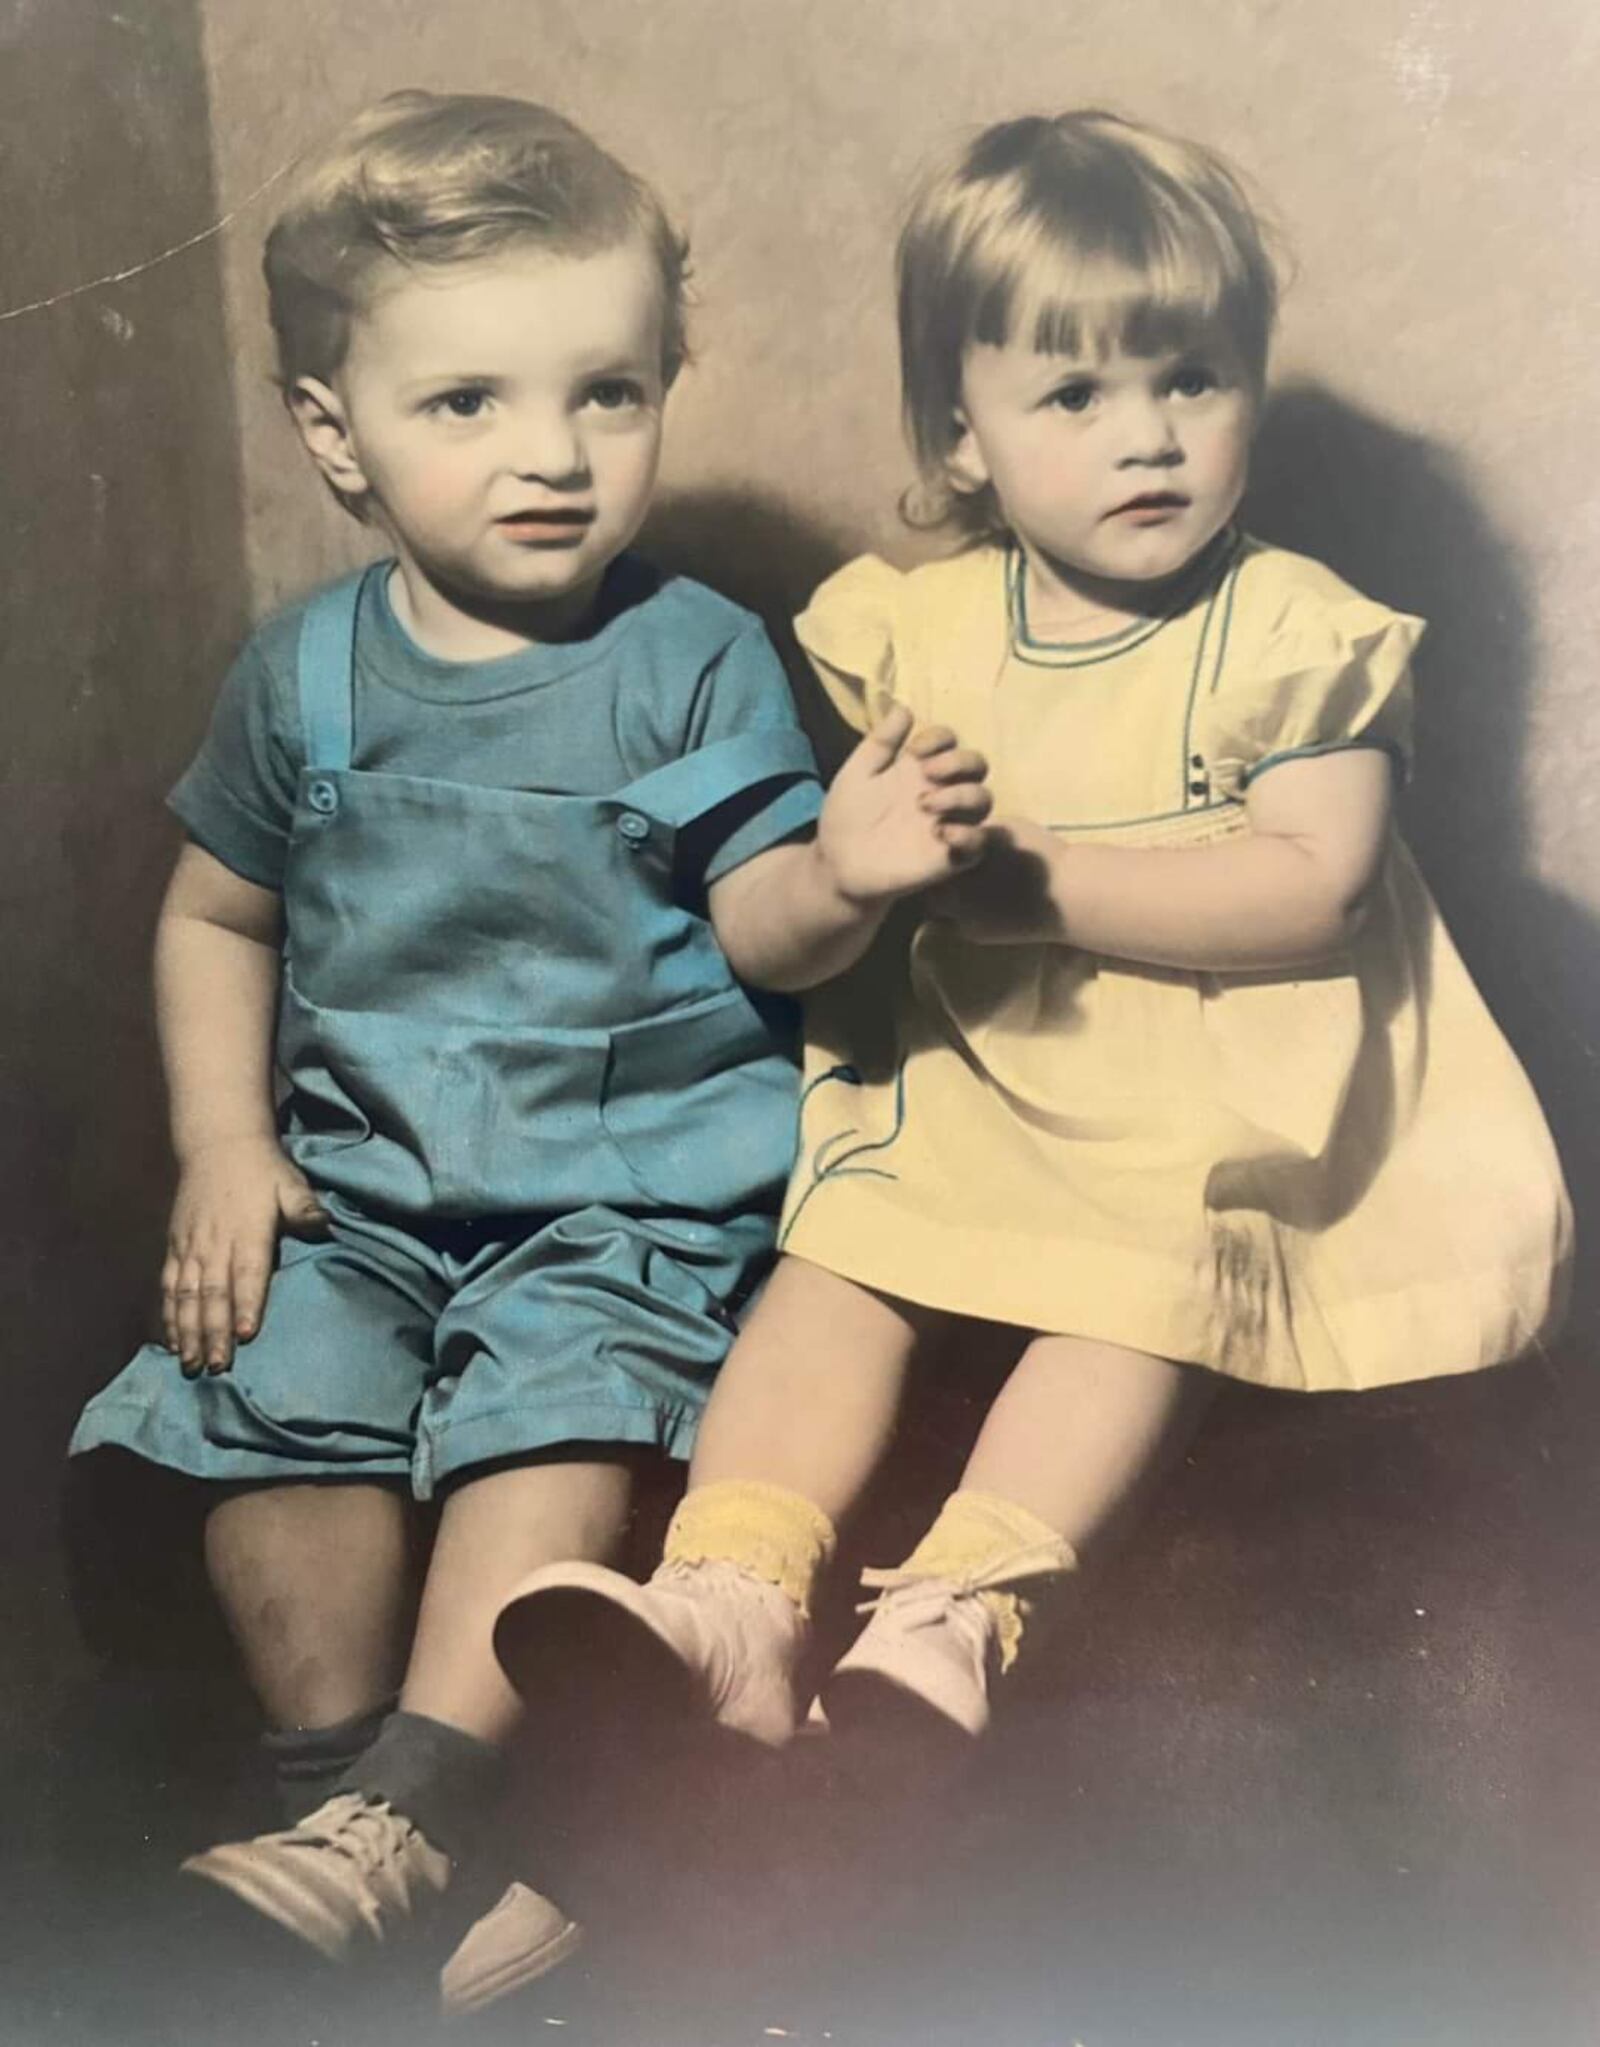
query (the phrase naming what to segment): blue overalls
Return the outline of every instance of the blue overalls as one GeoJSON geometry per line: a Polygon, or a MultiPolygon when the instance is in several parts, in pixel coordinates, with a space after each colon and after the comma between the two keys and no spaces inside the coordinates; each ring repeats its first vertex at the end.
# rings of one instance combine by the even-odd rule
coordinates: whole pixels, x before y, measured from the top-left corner
{"type": "Polygon", "coordinates": [[[814,761],[799,731],[767,728],[708,744],[603,797],[555,795],[356,770],[350,766],[357,577],[322,592],[305,613],[297,667],[305,742],[284,886],[287,931],[276,1049],[286,1083],[282,1140],[333,1218],[327,1241],[283,1240],[262,1326],[226,1373],[185,1382],[170,1351],[150,1345],[83,1412],[72,1450],[114,1445],[196,1476],[234,1480],[409,1478],[419,1498],[464,1469],[566,1442],[651,1443],[683,1456],[741,1307],[764,1273],[793,1146],[796,1078],[783,1034],[734,980],[707,918],[673,892],[676,835],[744,789],[792,786],[798,823],[814,812],[814,761]]]}

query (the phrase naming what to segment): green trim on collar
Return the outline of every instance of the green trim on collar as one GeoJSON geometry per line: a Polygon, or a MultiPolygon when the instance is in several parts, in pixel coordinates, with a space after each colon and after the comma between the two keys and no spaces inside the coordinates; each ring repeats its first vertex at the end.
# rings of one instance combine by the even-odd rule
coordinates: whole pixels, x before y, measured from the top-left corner
{"type": "Polygon", "coordinates": [[[1167,610],[1151,619],[1138,621],[1112,634],[1079,642],[1057,642],[1034,639],[1027,621],[1026,556],[1014,539],[1006,542],[1005,573],[1009,642],[1016,657],[1029,665],[1068,668],[1100,665],[1144,644],[1190,609],[1213,574],[1220,582],[1242,553],[1242,538],[1231,524],[1201,552],[1194,581],[1184,581],[1167,610]]]}

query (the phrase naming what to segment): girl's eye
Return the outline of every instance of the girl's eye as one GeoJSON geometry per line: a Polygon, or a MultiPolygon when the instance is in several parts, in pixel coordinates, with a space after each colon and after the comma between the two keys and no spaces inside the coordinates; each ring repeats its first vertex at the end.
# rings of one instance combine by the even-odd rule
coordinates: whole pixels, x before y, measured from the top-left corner
{"type": "Polygon", "coordinates": [[[489,392],[477,387],[463,387],[448,392],[430,402],[430,409],[437,413],[461,420],[470,420],[480,417],[489,400],[489,392]]]}
{"type": "Polygon", "coordinates": [[[1203,365],[1187,365],[1177,370],[1172,377],[1171,388],[1175,395],[1186,398],[1197,398],[1217,388],[1219,381],[1214,371],[1203,365]]]}
{"type": "Polygon", "coordinates": [[[641,385],[629,379],[615,378],[600,381],[589,388],[588,401],[601,410],[615,411],[642,404],[644,395],[641,385]]]}
{"type": "Polygon", "coordinates": [[[1050,402],[1053,407],[1071,413],[1083,413],[1092,402],[1095,394],[1094,385],[1087,380],[1074,380],[1060,387],[1052,393],[1050,402]]]}

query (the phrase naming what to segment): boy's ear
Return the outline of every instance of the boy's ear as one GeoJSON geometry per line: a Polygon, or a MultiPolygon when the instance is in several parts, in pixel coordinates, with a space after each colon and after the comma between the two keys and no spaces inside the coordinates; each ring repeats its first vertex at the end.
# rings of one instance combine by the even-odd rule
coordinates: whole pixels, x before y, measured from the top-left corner
{"type": "Polygon", "coordinates": [[[305,375],[295,380],[284,398],[306,448],[330,487],[343,497],[354,499],[365,496],[370,489],[354,445],[343,405],[333,388],[319,380],[305,375]]]}
{"type": "Polygon", "coordinates": [[[981,490],[991,481],[988,466],[966,415],[958,408],[954,414],[955,438],[944,464],[951,486],[960,494],[971,495],[981,490]]]}

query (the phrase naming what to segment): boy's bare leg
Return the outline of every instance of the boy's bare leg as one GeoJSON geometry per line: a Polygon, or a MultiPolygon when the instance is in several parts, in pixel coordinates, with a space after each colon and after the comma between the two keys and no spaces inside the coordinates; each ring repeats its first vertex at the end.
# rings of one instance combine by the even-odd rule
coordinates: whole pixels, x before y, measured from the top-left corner
{"type": "Polygon", "coordinates": [[[205,1530],[205,1557],[210,1578],[252,1686],[271,1726],[291,1730],[329,1726],[370,1710],[395,1694],[403,1670],[415,1596],[409,1501],[398,1490],[370,1484],[326,1485],[301,1483],[233,1492],[210,1511],[205,1530]]]}
{"type": "Polygon", "coordinates": [[[628,1523],[634,1472],[626,1461],[540,1461],[462,1483],[445,1501],[426,1581],[410,1659],[401,1694],[401,1709],[444,1722],[489,1743],[503,1743],[520,1717],[522,1704],[500,1671],[491,1648],[492,1623],[514,1584],[541,1565],[573,1559],[604,1561],[616,1553],[628,1523]]]}
{"type": "Polygon", "coordinates": [[[987,1416],[962,1478],[963,1489],[997,1495],[1022,1507],[1063,1536],[1079,1556],[1124,1520],[1189,1440],[1216,1386],[1211,1374],[1110,1344],[1066,1336],[1045,1336],[1031,1342],[987,1416]]]}
{"type": "Polygon", "coordinates": [[[801,1495],[836,1524],[854,1506],[891,1443],[910,1361],[920,1341],[942,1319],[931,1312],[885,1297],[795,1257],[781,1259],[721,1373],[700,1432],[691,1468],[690,1489],[726,1481],[765,1482],[801,1495]]]}

